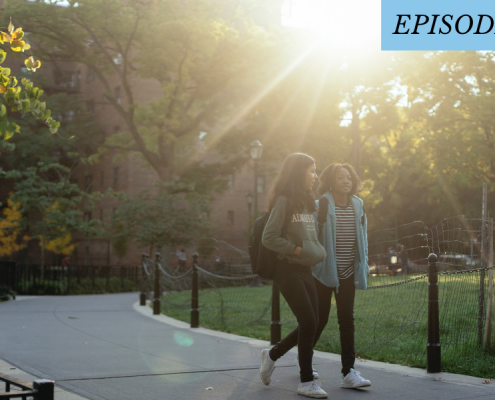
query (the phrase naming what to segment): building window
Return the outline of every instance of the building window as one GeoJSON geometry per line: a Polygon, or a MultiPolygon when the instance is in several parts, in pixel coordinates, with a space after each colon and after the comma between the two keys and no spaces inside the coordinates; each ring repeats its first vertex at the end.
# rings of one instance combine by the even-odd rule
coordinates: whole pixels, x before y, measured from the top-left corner
{"type": "Polygon", "coordinates": [[[104,222],[103,221],[103,209],[100,209],[100,221],[104,222]]]}
{"type": "Polygon", "coordinates": [[[90,173],[90,175],[86,175],[85,178],[84,190],[87,192],[91,192],[92,191],[93,181],[93,177],[90,173]]]}
{"type": "Polygon", "coordinates": [[[104,171],[100,171],[100,186],[103,190],[104,184],[104,171]]]}
{"type": "Polygon", "coordinates": [[[115,134],[119,133],[120,129],[120,126],[116,125],[118,126],[114,126],[113,130],[113,134],[115,134]]]}
{"type": "Polygon", "coordinates": [[[119,167],[114,167],[113,184],[114,188],[115,187],[118,185],[119,181],[119,167]]]}
{"type": "Polygon", "coordinates": [[[257,192],[260,193],[264,193],[265,191],[265,177],[263,176],[258,176],[257,179],[257,192]]]}
{"type": "Polygon", "coordinates": [[[84,221],[87,222],[91,221],[92,219],[92,213],[91,211],[88,211],[84,212],[84,221]]]}
{"type": "Polygon", "coordinates": [[[95,109],[94,99],[92,99],[87,101],[86,102],[86,111],[92,115],[94,115],[95,109]]]}
{"type": "Polygon", "coordinates": [[[235,180],[235,176],[234,174],[230,174],[228,177],[228,187],[231,192],[234,190],[235,180]]]}
{"type": "Polygon", "coordinates": [[[232,210],[228,210],[227,213],[227,217],[229,225],[234,225],[234,211],[232,210]]]}
{"type": "Polygon", "coordinates": [[[91,82],[94,78],[94,72],[93,68],[89,67],[88,66],[86,77],[86,82],[91,82]]]}
{"type": "Polygon", "coordinates": [[[121,104],[121,86],[117,86],[115,89],[115,99],[117,103],[117,104],[121,104]]]}

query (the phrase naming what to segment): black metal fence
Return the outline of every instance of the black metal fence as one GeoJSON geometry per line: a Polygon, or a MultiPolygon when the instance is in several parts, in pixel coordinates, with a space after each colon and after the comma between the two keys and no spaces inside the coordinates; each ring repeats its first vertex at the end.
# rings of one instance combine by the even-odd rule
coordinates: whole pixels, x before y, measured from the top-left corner
{"type": "Polygon", "coordinates": [[[0,399],[10,399],[21,398],[22,400],[26,400],[29,398],[35,400],[54,400],[54,382],[49,380],[42,379],[33,381],[33,383],[25,382],[7,375],[0,374],[0,381],[5,383],[5,392],[0,392],[0,399]]]}
{"type": "Polygon", "coordinates": [[[18,294],[29,295],[60,295],[114,293],[138,291],[142,268],[135,266],[54,266],[28,265],[17,265],[11,263],[0,263],[0,285],[4,285],[9,287],[18,294]]]}

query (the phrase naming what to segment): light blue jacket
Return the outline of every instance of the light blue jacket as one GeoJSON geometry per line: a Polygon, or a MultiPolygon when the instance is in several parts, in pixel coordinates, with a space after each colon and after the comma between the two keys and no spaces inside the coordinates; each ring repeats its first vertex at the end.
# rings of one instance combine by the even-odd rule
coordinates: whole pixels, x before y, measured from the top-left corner
{"type": "MultiPolygon", "coordinates": [[[[336,251],[336,224],[335,203],[331,193],[327,192],[323,196],[329,200],[327,217],[326,222],[323,228],[322,243],[327,253],[326,259],[312,268],[313,276],[327,287],[335,287],[338,291],[339,283],[336,259],[335,255],[336,251]]],[[[367,221],[363,209],[363,201],[356,196],[352,196],[351,201],[355,216],[355,220],[357,237],[357,243],[356,254],[354,264],[354,273],[355,287],[358,289],[367,289],[367,277],[369,273],[368,260],[367,221]]],[[[316,225],[316,229],[319,237],[319,229],[317,218],[318,213],[314,212],[314,217],[316,225]]],[[[315,201],[318,208],[319,206],[319,201],[315,201]]]]}

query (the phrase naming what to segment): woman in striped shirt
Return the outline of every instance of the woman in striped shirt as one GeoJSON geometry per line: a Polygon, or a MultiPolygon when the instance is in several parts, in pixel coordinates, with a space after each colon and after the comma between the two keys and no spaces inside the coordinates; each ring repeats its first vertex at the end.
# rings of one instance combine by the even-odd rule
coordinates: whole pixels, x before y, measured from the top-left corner
{"type": "MultiPolygon", "coordinates": [[[[345,388],[365,387],[371,385],[370,381],[363,378],[358,371],[354,370],[355,355],[354,342],[354,309],[355,289],[366,289],[366,281],[369,271],[367,260],[367,249],[366,218],[363,208],[363,202],[355,195],[361,187],[361,182],[353,167],[347,164],[331,164],[324,169],[321,174],[318,192],[322,197],[317,202],[321,221],[318,225],[318,236],[327,253],[327,259],[312,268],[316,286],[319,306],[318,317],[319,323],[315,338],[316,343],[328,321],[330,310],[332,294],[335,293],[341,345],[342,375],[341,386],[345,388]],[[326,217],[321,213],[327,208],[326,217]]],[[[315,219],[318,219],[318,213],[315,213],[315,219]]]]}

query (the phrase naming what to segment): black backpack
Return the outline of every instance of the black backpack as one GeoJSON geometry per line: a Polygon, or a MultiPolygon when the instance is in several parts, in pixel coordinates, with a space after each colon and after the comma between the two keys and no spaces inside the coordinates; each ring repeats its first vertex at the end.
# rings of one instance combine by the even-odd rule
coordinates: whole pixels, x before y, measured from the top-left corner
{"type": "MultiPolygon", "coordinates": [[[[271,279],[273,278],[273,274],[277,260],[277,253],[263,246],[262,239],[263,232],[270,215],[267,211],[263,216],[257,218],[254,224],[252,245],[249,248],[249,254],[253,273],[258,274],[261,278],[271,279]]],[[[287,218],[282,229],[282,237],[284,237],[287,229],[287,218]]]]}

